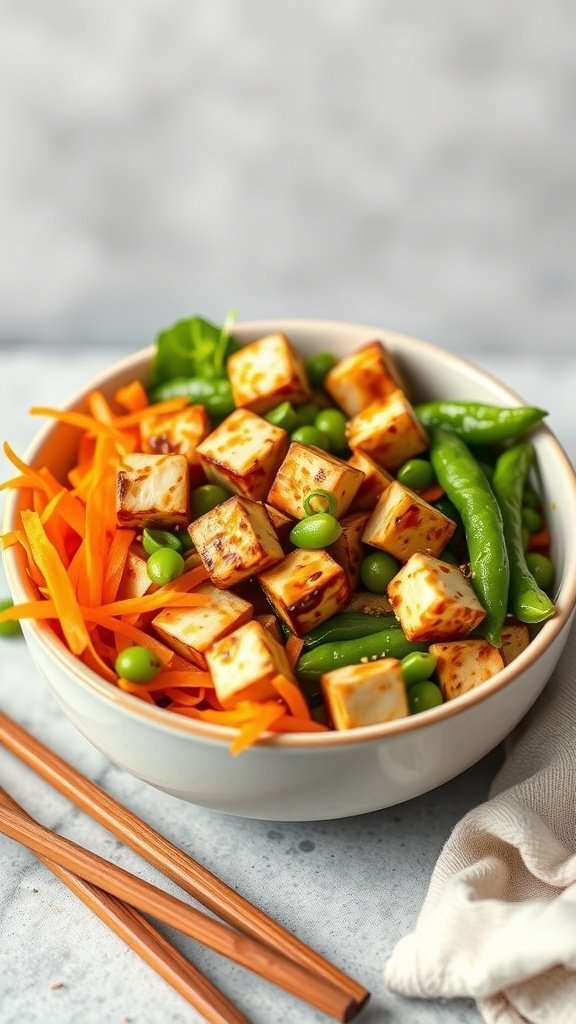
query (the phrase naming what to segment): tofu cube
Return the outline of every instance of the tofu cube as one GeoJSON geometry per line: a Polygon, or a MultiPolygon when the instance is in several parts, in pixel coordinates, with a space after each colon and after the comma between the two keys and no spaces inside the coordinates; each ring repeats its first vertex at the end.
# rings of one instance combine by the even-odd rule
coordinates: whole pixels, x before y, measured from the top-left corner
{"type": "Polygon", "coordinates": [[[288,401],[297,404],[305,402],[309,396],[310,392],[303,363],[285,336],[279,332],[246,345],[228,359],[227,367],[236,408],[248,408],[256,413],[264,414],[282,402],[288,401]]]}
{"type": "Polygon", "coordinates": [[[341,521],[342,533],[338,540],[326,549],[334,560],[344,569],[353,590],[358,584],[360,563],[365,550],[362,540],[363,533],[369,517],[368,513],[361,513],[350,514],[341,521]]]}
{"type": "Polygon", "coordinates": [[[530,642],[530,635],[527,625],[513,619],[508,619],[505,623],[502,632],[501,652],[503,657],[504,662],[507,666],[526,649],[530,642]]]}
{"type": "Polygon", "coordinates": [[[281,643],[283,639],[278,619],[272,612],[254,616],[255,620],[259,622],[267,632],[269,632],[274,638],[276,640],[281,643]]]}
{"type": "Polygon", "coordinates": [[[355,512],[364,511],[372,511],[383,493],[395,479],[392,475],[380,467],[368,456],[358,450],[348,459],[348,464],[364,473],[364,478],[351,505],[351,511],[355,512]]]}
{"type": "Polygon", "coordinates": [[[192,405],[175,414],[161,415],[151,413],[143,419],[140,426],[142,452],[153,454],[180,454],[186,457],[190,466],[191,482],[198,483],[202,480],[203,476],[197,451],[197,447],[210,432],[211,426],[207,412],[203,405],[192,405]]]}
{"type": "Polygon", "coordinates": [[[363,537],[364,542],[387,552],[405,563],[415,552],[425,552],[437,556],[445,547],[457,526],[454,522],[411,490],[394,481],[383,494],[368,521],[363,537]]]}
{"type": "Polygon", "coordinates": [[[379,661],[343,667],[322,675],[321,682],[323,692],[335,729],[344,730],[386,722],[405,717],[409,714],[405,685],[400,662],[393,658],[385,658],[379,661]]]}
{"type": "Polygon", "coordinates": [[[303,519],[306,515],[303,503],[305,498],[313,491],[319,489],[327,491],[334,497],[336,504],[335,514],[338,519],[346,513],[363,479],[363,473],[342,460],[316,447],[293,442],[277,473],[267,498],[267,502],[294,519],[303,519]]]}
{"type": "Polygon", "coordinates": [[[432,644],[429,651],[437,657],[436,677],[445,701],[451,700],[475,688],[495,675],[504,668],[504,661],[499,650],[484,640],[475,639],[432,644]]]}
{"type": "Polygon", "coordinates": [[[246,601],[229,591],[220,590],[208,583],[204,583],[196,588],[194,592],[206,596],[210,602],[208,606],[195,608],[167,608],[160,612],[152,621],[152,627],[162,640],[171,648],[183,657],[202,669],[206,669],[207,665],[205,654],[210,646],[248,621],[252,618],[252,606],[246,601]]]}
{"type": "Polygon", "coordinates": [[[271,684],[275,675],[282,674],[293,680],[293,676],[283,647],[258,621],[251,621],[237,629],[226,637],[218,641],[206,651],[206,659],[218,699],[224,707],[232,707],[241,700],[262,700],[278,698],[278,693],[271,684]]]}
{"type": "Polygon", "coordinates": [[[142,597],[150,590],[152,583],[147,571],[147,554],[140,545],[133,545],[128,553],[125,565],[116,596],[117,601],[142,597]]]}
{"type": "Polygon", "coordinates": [[[347,604],[351,595],[351,588],[345,572],[325,550],[296,549],[284,558],[281,563],[260,575],[259,579],[267,598],[277,614],[299,637],[332,616],[347,604]]]}
{"type": "Polygon", "coordinates": [[[380,341],[375,340],[365,345],[357,351],[338,362],[325,378],[324,387],[348,417],[354,417],[374,402],[385,398],[401,387],[389,355],[380,341]]]}
{"type": "Polygon", "coordinates": [[[413,555],[388,585],[388,595],[395,615],[408,639],[412,641],[426,641],[458,638],[466,635],[484,619],[485,613],[471,586],[458,567],[421,553],[413,555]]]}
{"type": "Polygon", "coordinates": [[[294,524],[294,520],[287,516],[282,512],[270,504],[264,503],[263,505],[269,517],[275,531],[282,546],[285,547],[290,544],[289,537],[291,531],[294,524]]]}
{"type": "Polygon", "coordinates": [[[189,466],[185,456],[178,454],[160,455],[133,453],[122,456],[117,468],[117,519],[119,527],[161,527],[169,529],[179,525],[187,525],[189,521],[189,466]]]}
{"type": "Polygon", "coordinates": [[[212,583],[220,589],[231,587],[273,565],[285,556],[265,510],[261,504],[246,498],[233,496],[192,523],[189,528],[189,533],[212,583]]]}
{"type": "Polygon", "coordinates": [[[265,498],[269,491],[276,473],[288,450],[289,436],[286,431],[269,423],[264,419],[247,410],[237,409],[224,420],[198,447],[198,456],[207,479],[211,482],[226,487],[234,493],[256,500],[265,498]]]}
{"type": "Polygon", "coordinates": [[[419,422],[411,405],[402,391],[397,390],[383,400],[375,402],[357,415],[350,422],[347,430],[349,445],[355,451],[361,451],[370,456],[380,465],[390,470],[400,467],[404,462],[426,450],[429,444],[428,437],[424,429],[419,422]]]}

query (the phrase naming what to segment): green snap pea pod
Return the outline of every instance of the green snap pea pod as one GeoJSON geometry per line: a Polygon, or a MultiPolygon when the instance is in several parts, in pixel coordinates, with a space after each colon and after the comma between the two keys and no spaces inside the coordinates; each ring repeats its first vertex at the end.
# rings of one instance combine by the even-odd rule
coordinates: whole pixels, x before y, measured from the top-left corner
{"type": "Polygon", "coordinates": [[[536,624],[544,621],[555,614],[555,606],[546,594],[541,590],[528,567],[524,550],[522,531],[522,505],[525,482],[533,459],[533,450],[531,445],[525,443],[512,447],[501,454],[496,464],[493,480],[493,487],[501,509],[506,543],[510,564],[510,610],[520,621],[530,624],[536,624]]]}
{"type": "Polygon", "coordinates": [[[210,378],[192,377],[190,378],[175,378],[154,388],[150,396],[151,402],[159,402],[180,397],[188,398],[192,403],[204,405],[210,416],[216,420],[223,419],[235,409],[230,383],[227,378],[210,378]]]}
{"type": "Polygon", "coordinates": [[[540,423],[547,413],[539,408],[526,406],[507,408],[471,402],[436,401],[422,404],[416,407],[415,411],[422,424],[427,428],[448,427],[455,431],[462,439],[471,444],[489,444],[515,438],[540,423]]]}
{"type": "Polygon", "coordinates": [[[399,624],[393,614],[388,614],[376,616],[361,612],[342,612],[313,629],[303,637],[304,647],[307,651],[322,644],[336,641],[356,639],[377,633],[387,629],[400,628],[399,624]]]}
{"type": "Polygon", "coordinates": [[[486,611],[486,617],[481,627],[483,634],[495,646],[500,646],[502,628],[507,610],[509,583],[509,565],[500,508],[483,471],[462,439],[452,431],[439,427],[432,432],[430,456],[438,481],[459,513],[463,523],[470,560],[472,585],[480,602],[486,611]]]}
{"type": "Polygon", "coordinates": [[[409,642],[400,628],[384,629],[372,635],[354,639],[344,640],[323,644],[302,654],[296,666],[296,674],[304,680],[314,680],[324,673],[346,666],[360,663],[364,661],[377,660],[387,657],[401,659],[413,651],[427,651],[427,645],[409,642]]]}

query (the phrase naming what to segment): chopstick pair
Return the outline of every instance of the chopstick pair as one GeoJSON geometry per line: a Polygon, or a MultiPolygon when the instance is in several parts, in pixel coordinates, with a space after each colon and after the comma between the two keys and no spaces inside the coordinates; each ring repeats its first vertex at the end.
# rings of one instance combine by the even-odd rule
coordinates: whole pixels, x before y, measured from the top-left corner
{"type": "Polygon", "coordinates": [[[60,860],[61,866],[108,890],[232,958],[340,1020],[349,1020],[356,1015],[369,997],[367,990],[251,904],[223,882],[34,738],[0,711],[0,742],[75,803],[226,922],[239,930],[241,935],[176,899],[68,841],[15,814],[14,810],[0,809],[0,829],[51,860],[60,860]]]}

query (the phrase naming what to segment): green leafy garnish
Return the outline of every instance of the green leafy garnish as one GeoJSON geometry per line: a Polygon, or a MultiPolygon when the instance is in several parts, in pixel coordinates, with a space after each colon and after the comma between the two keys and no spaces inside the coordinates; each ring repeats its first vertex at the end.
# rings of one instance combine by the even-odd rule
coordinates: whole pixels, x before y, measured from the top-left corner
{"type": "Polygon", "coordinates": [[[151,386],[156,387],[176,378],[224,378],[227,357],[238,347],[230,335],[236,314],[229,314],[223,326],[218,326],[200,317],[195,317],[177,322],[171,327],[159,333],[156,340],[156,349],[151,368],[151,386]]]}

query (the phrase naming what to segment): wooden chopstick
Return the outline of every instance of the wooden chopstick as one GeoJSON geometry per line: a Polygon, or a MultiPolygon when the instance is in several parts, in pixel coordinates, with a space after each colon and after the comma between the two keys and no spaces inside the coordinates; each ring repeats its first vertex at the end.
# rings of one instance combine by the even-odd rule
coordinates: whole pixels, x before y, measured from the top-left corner
{"type": "Polygon", "coordinates": [[[82,809],[161,871],[215,914],[239,930],[275,950],[338,987],[361,1007],[370,996],[366,989],[285,929],[277,922],[232,889],[216,876],[101,789],[6,715],[0,711],[0,742],[82,809]]]}
{"type": "Polygon", "coordinates": [[[350,1021],[359,1011],[358,1005],[340,989],[248,936],[239,933],[112,863],[40,825],[22,813],[0,807],[0,831],[34,851],[134,907],[164,922],[219,953],[249,969],[340,1021],[350,1021]]]}
{"type": "MultiPolygon", "coordinates": [[[[200,1013],[211,1024],[249,1024],[248,1019],[159,932],[139,913],[119,900],[39,854],[40,861],[50,870],[87,906],[200,1013]]],[[[0,808],[5,808],[21,814],[30,820],[34,821],[7,792],[0,787],[0,808]]]]}

